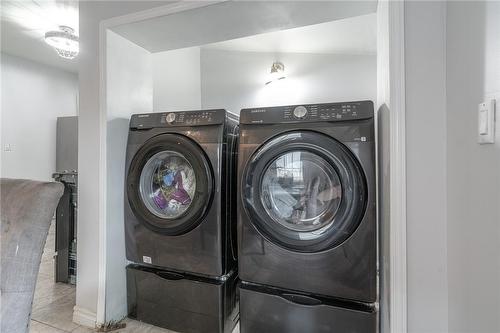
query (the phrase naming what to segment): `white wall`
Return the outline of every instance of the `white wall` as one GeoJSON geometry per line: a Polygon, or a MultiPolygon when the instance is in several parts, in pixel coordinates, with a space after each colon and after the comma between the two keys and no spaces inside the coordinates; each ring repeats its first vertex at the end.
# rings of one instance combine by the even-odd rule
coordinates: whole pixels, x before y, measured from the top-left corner
{"type": "Polygon", "coordinates": [[[447,261],[446,154],[446,83],[445,60],[446,55],[445,42],[445,12],[446,4],[442,2],[430,2],[408,1],[405,5],[405,55],[406,77],[406,133],[407,175],[407,243],[408,331],[417,333],[436,332],[448,332],[448,284],[447,261]]]}
{"type": "Polygon", "coordinates": [[[78,234],[78,264],[76,296],[76,303],[73,320],[81,324],[93,327],[96,323],[101,324],[108,320],[121,318],[106,318],[104,309],[100,311],[98,319],[97,312],[99,277],[99,240],[100,234],[99,223],[101,219],[99,213],[102,206],[106,204],[106,199],[100,196],[100,190],[106,180],[104,170],[99,169],[101,158],[105,160],[106,156],[101,155],[102,150],[106,145],[106,138],[102,136],[102,116],[105,120],[107,115],[101,115],[99,106],[100,96],[99,47],[99,22],[104,19],[163,5],[169,3],[162,1],[84,1],[79,3],[80,43],[79,66],[79,92],[80,96],[79,115],[79,177],[78,194],[79,202],[78,219],[79,223],[78,234]]]}
{"type": "Polygon", "coordinates": [[[330,102],[368,99],[376,101],[376,55],[344,55],[285,53],[278,55],[271,53],[242,52],[201,49],[201,99],[203,108],[225,108],[230,111],[238,114],[242,108],[262,106],[330,102]],[[265,86],[271,65],[276,60],[284,62],[287,79],[265,86]]]}
{"type": "Polygon", "coordinates": [[[154,111],[207,109],[214,108],[224,108],[238,114],[242,108],[248,107],[355,100],[376,100],[376,55],[349,55],[282,53],[278,56],[272,53],[227,51],[223,50],[214,50],[195,47],[185,49],[156,53],[152,53],[154,96],[154,111]],[[271,65],[277,59],[285,63],[287,79],[265,86],[271,65]]]}
{"type": "Polygon", "coordinates": [[[448,242],[449,318],[449,332],[500,332],[500,150],[500,123],[499,119],[500,91],[500,2],[449,2],[447,7],[447,136],[448,242]],[[491,97],[497,98],[496,144],[477,145],[477,107],[480,102],[491,97]]]}
{"type": "Polygon", "coordinates": [[[181,110],[197,110],[201,108],[200,47],[193,47],[182,49],[156,53],[152,54],[153,75],[154,97],[154,109],[156,112],[181,110]]]}
{"type": "Polygon", "coordinates": [[[1,143],[1,177],[31,179],[47,181],[56,170],[56,125],[57,117],[77,115],[78,78],[75,74],[20,58],[2,54],[1,59],[1,143]],[[12,151],[6,152],[5,145],[10,145],[12,151]]]}
{"type": "MultiPolygon", "coordinates": [[[[489,145],[477,145],[477,105],[488,98],[500,99],[500,2],[406,2],[405,28],[406,40],[406,65],[408,208],[408,322],[409,332],[464,332],[487,333],[500,331],[500,290],[498,286],[500,275],[500,142],[489,145]]],[[[497,111],[496,130],[500,130],[497,111]]]]}
{"type": "Polygon", "coordinates": [[[126,265],[124,223],[124,185],[125,176],[124,171],[129,121],[131,114],[152,112],[153,106],[153,76],[151,54],[147,51],[113,32],[107,31],[107,94],[106,98],[107,108],[106,151],[106,271],[106,299],[105,306],[106,318],[124,318],[127,314],[126,265]]]}

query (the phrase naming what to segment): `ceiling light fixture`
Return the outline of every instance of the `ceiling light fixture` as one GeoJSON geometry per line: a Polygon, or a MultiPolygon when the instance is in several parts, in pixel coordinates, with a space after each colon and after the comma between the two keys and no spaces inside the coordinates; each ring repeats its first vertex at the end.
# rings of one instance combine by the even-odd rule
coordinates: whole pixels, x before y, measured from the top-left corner
{"type": "Polygon", "coordinates": [[[59,26],[59,30],[49,31],[45,33],[45,39],[46,43],[53,47],[56,51],[60,57],[67,59],[74,59],[78,55],[79,51],[79,40],[78,36],[76,36],[73,28],[66,26],[59,26]]]}
{"type": "Polygon", "coordinates": [[[265,83],[267,85],[275,81],[285,79],[286,77],[284,64],[280,62],[273,62],[273,63],[271,67],[269,80],[265,83]]]}

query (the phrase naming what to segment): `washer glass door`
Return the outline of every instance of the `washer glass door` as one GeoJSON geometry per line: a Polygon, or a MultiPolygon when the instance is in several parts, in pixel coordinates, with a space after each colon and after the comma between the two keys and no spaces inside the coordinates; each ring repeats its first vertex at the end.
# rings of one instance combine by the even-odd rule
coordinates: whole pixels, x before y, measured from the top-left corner
{"type": "Polygon", "coordinates": [[[196,227],[203,219],[207,213],[212,201],[214,185],[213,172],[209,160],[202,148],[194,141],[182,135],[168,133],[158,135],[146,141],[135,154],[131,162],[127,178],[127,192],[128,200],[133,212],[141,223],[154,231],[168,235],[180,235],[196,227]]]}
{"type": "Polygon", "coordinates": [[[174,219],[180,216],[190,207],[196,191],[196,178],[193,168],[187,159],[177,152],[168,150],[159,152],[154,155],[146,162],[141,173],[139,190],[142,200],[149,211],[159,217],[167,219],[174,219]]]}

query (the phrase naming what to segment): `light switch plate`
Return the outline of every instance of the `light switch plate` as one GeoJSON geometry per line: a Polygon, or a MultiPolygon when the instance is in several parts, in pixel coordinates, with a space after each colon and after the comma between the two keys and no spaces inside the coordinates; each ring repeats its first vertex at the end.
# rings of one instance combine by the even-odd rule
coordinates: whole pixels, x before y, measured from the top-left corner
{"type": "Polygon", "coordinates": [[[478,109],[478,144],[490,144],[495,142],[495,110],[496,102],[494,98],[479,104],[478,109]]]}

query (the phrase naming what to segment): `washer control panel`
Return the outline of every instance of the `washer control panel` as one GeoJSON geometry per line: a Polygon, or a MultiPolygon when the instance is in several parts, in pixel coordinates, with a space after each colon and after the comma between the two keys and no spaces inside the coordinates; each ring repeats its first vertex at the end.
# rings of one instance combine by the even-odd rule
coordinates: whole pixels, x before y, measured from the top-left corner
{"type": "Polygon", "coordinates": [[[225,110],[220,110],[183,111],[160,113],[137,114],[132,116],[130,123],[130,128],[143,129],[158,127],[185,126],[201,126],[221,124],[225,121],[225,110]]]}
{"type": "Polygon", "coordinates": [[[296,105],[263,108],[243,109],[240,115],[240,123],[247,124],[261,124],[284,123],[309,122],[317,122],[328,121],[332,122],[367,119],[372,118],[374,114],[374,107],[372,101],[361,101],[357,102],[330,103],[320,104],[296,105]]]}

